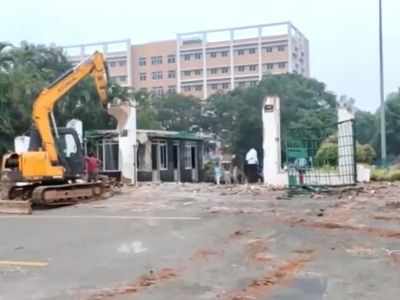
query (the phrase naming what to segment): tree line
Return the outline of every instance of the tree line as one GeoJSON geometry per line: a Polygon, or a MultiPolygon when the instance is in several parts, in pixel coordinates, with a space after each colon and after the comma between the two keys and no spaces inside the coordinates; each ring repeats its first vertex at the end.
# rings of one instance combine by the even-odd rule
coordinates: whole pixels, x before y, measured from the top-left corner
{"type": "MultiPolygon", "coordinates": [[[[324,83],[295,74],[267,75],[255,86],[245,88],[238,88],[227,93],[216,93],[204,102],[194,97],[177,94],[169,94],[158,97],[145,90],[130,90],[113,83],[110,87],[110,98],[135,99],[137,104],[138,129],[159,129],[211,133],[222,139],[227,151],[242,155],[250,148],[262,149],[262,127],[261,112],[263,99],[267,95],[278,95],[281,99],[282,133],[287,132],[289,128],[318,128],[321,136],[328,136],[334,132],[334,125],[337,119],[336,112],[338,97],[332,92],[328,91],[324,83]]],[[[14,137],[28,132],[31,125],[31,115],[32,103],[39,92],[72,66],[61,49],[23,42],[18,47],[0,42],[0,153],[12,149],[14,137]]],[[[104,129],[115,128],[116,122],[98,104],[96,92],[92,80],[88,79],[83,81],[60,101],[55,108],[55,114],[59,125],[64,125],[69,119],[77,118],[83,121],[85,130],[104,129]]],[[[388,96],[386,103],[388,152],[394,159],[400,152],[400,113],[400,92],[398,91],[388,96]]],[[[374,113],[356,110],[356,132],[357,140],[360,145],[370,144],[379,155],[379,111],[374,113]]],[[[283,140],[288,135],[283,134],[283,140]]]]}

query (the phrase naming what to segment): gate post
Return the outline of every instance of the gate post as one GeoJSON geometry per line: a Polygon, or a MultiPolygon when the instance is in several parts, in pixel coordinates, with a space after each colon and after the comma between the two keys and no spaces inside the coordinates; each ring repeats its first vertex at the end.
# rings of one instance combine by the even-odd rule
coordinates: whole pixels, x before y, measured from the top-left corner
{"type": "Polygon", "coordinates": [[[119,142],[119,155],[118,162],[122,175],[122,180],[126,183],[131,184],[135,184],[137,179],[136,176],[136,163],[135,158],[136,156],[134,152],[137,148],[136,133],[136,102],[132,101],[121,101],[120,103],[112,105],[108,108],[109,114],[115,117],[118,122],[117,129],[119,132],[118,144],[119,142]]]}
{"type": "Polygon", "coordinates": [[[341,184],[356,184],[356,145],[354,133],[354,114],[352,108],[348,105],[344,103],[339,103],[338,108],[338,166],[339,176],[341,180],[341,184]]]}
{"type": "Polygon", "coordinates": [[[268,96],[264,99],[262,112],[263,128],[263,147],[264,157],[263,170],[264,184],[279,187],[284,187],[288,186],[288,176],[287,172],[282,170],[281,165],[281,130],[280,126],[281,122],[280,117],[280,98],[276,96],[268,96]]]}

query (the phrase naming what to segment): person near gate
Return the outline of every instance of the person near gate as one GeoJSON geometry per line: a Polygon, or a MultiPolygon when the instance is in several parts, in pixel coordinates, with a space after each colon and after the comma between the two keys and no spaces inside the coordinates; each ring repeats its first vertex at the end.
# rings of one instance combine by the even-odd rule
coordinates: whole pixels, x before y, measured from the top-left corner
{"type": "Polygon", "coordinates": [[[245,159],[246,163],[245,167],[245,171],[248,183],[256,183],[258,180],[257,169],[258,171],[258,160],[257,151],[253,148],[251,148],[247,153],[245,159]]]}
{"type": "Polygon", "coordinates": [[[86,170],[88,175],[88,182],[97,181],[97,179],[99,171],[99,166],[101,165],[101,161],[97,159],[93,152],[90,152],[89,154],[85,159],[86,170]]]}

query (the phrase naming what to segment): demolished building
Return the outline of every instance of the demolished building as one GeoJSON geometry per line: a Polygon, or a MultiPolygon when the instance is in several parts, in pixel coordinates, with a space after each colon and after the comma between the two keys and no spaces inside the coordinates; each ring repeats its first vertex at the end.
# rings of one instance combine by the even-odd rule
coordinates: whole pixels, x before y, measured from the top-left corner
{"type": "MultiPolygon", "coordinates": [[[[136,130],[136,136],[137,140],[134,147],[134,157],[129,160],[135,170],[137,182],[196,182],[203,181],[203,166],[209,160],[210,154],[215,148],[215,144],[207,137],[185,132],[158,130],[136,130]]],[[[102,167],[102,172],[114,172],[120,170],[119,156],[120,154],[120,132],[117,130],[98,130],[86,132],[86,142],[93,148],[99,159],[103,162],[102,167]]]]}

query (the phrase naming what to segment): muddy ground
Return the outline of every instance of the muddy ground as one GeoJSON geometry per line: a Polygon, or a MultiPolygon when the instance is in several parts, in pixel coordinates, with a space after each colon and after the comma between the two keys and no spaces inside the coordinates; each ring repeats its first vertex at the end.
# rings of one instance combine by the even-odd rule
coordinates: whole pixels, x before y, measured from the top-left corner
{"type": "Polygon", "coordinates": [[[346,190],[336,190],[329,193],[304,193],[289,197],[286,191],[272,190],[262,186],[219,186],[204,184],[164,184],[160,185],[143,185],[137,188],[125,188],[122,193],[108,199],[49,210],[35,210],[32,216],[0,216],[0,300],[31,299],[141,299],[145,300],[183,299],[282,299],[310,300],[325,299],[400,299],[400,184],[372,184],[346,190]]]}

